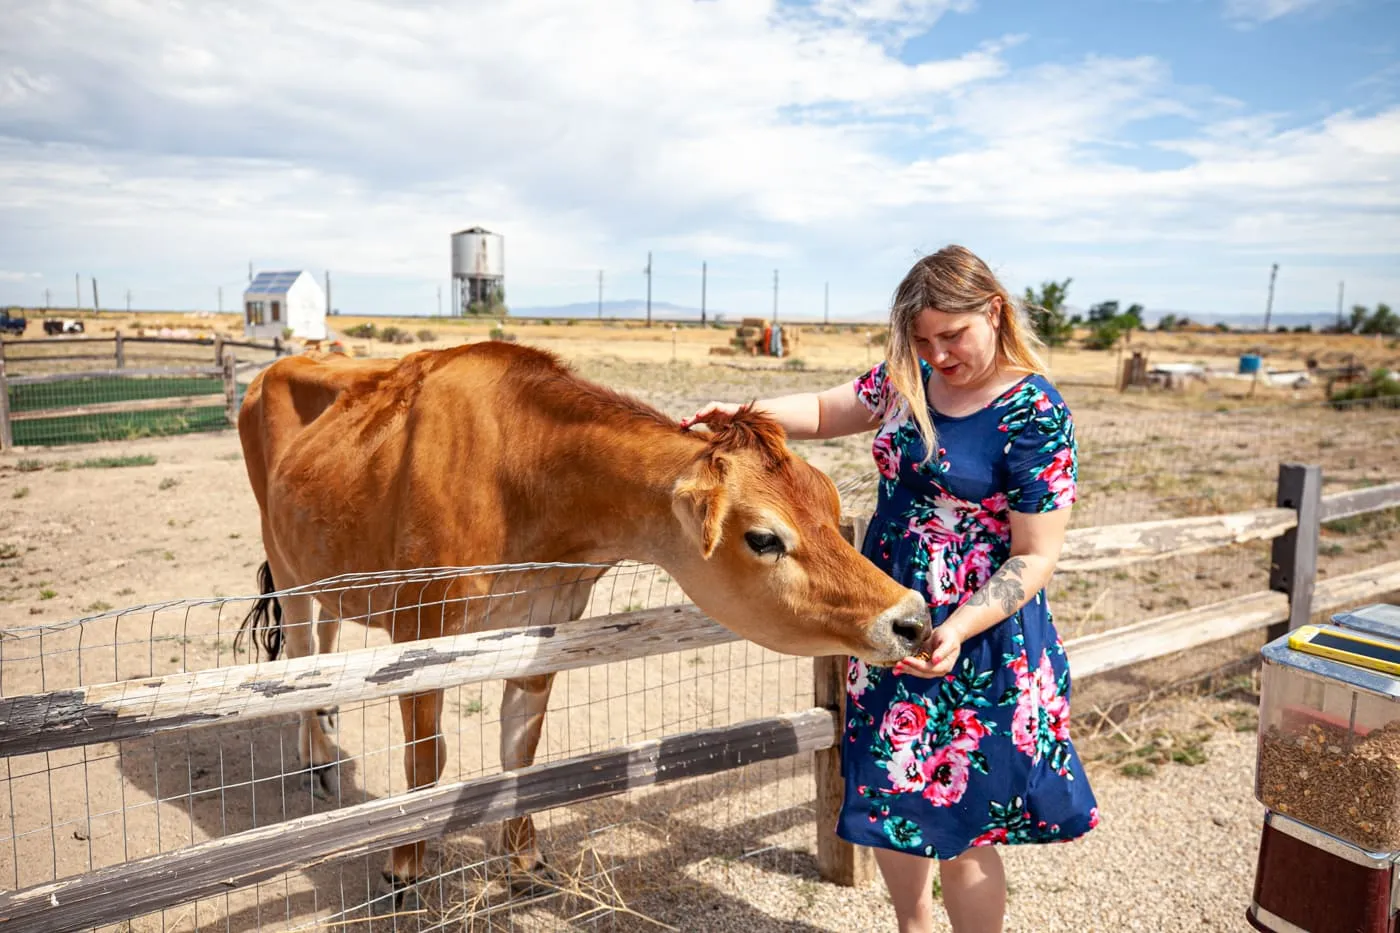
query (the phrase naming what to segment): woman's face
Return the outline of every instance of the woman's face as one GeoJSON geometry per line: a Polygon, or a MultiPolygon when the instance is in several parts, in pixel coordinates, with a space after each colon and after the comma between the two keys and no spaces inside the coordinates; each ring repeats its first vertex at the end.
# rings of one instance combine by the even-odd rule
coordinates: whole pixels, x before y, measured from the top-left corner
{"type": "Polygon", "coordinates": [[[913,338],[915,350],[922,359],[931,365],[946,385],[961,388],[974,387],[996,372],[997,328],[994,321],[999,319],[1002,303],[1000,297],[994,297],[988,312],[968,312],[950,313],[927,308],[914,319],[913,338]]]}

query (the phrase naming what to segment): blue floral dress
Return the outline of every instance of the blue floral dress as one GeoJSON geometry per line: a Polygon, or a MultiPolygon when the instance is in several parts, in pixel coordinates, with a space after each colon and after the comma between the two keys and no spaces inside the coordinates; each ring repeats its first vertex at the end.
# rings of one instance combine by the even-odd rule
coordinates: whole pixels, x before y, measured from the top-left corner
{"type": "MultiPolygon", "coordinates": [[[[977,845],[1060,842],[1084,835],[1098,823],[1097,804],[1069,735],[1070,672],[1043,589],[1014,615],[964,642],[952,673],[932,680],[849,659],[842,765],[846,792],[836,832],[851,842],[948,860],[977,845]]],[[[1077,450],[1071,413],[1054,387],[1040,375],[1027,376],[977,413],[949,418],[930,408],[939,448],[927,465],[920,465],[925,449],[916,424],[887,381],[883,362],[854,381],[857,397],[881,422],[872,449],[880,475],[877,505],[862,547],[863,553],[894,579],[925,594],[936,626],[992,576],[1010,554],[1010,510],[1037,514],[1071,505],[1077,496],[1077,450]]],[[[920,361],[926,382],[932,368],[920,361]]]]}

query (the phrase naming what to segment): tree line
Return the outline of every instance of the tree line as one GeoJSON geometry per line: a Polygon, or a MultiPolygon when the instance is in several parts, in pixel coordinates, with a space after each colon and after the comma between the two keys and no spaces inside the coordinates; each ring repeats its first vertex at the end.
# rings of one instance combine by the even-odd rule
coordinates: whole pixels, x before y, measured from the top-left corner
{"type": "MultiPolygon", "coordinates": [[[[1088,325],[1089,333],[1083,344],[1088,350],[1110,350],[1135,330],[1147,330],[1143,317],[1145,309],[1135,302],[1124,309],[1117,300],[1101,302],[1090,307],[1086,318],[1079,314],[1069,315],[1064,306],[1072,277],[1062,282],[1052,281],[1042,283],[1039,290],[1027,287],[1024,294],[1024,304],[1035,332],[1048,346],[1063,346],[1073,339],[1075,328],[1088,325]]],[[[1400,335],[1400,319],[1386,303],[1379,303],[1373,311],[1362,305],[1353,306],[1350,318],[1322,329],[1322,333],[1378,334],[1392,336],[1400,335]]],[[[1155,328],[1159,332],[1169,332],[1194,326],[1189,317],[1167,314],[1158,321],[1155,328]]],[[[1305,324],[1291,329],[1296,332],[1312,332],[1312,324],[1305,324]]],[[[1230,327],[1222,322],[1213,326],[1216,331],[1228,331],[1230,327]]],[[[1279,326],[1276,332],[1286,332],[1290,328],[1279,326]]]]}

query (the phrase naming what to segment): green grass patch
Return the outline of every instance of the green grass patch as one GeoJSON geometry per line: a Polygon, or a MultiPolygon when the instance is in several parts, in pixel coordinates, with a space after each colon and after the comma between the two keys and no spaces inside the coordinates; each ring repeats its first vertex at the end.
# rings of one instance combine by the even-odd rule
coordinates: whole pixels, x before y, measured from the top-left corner
{"type": "Polygon", "coordinates": [[[139,455],[107,456],[87,459],[77,464],[77,468],[90,469],[104,469],[154,465],[157,461],[154,455],[143,454],[139,455]]]}

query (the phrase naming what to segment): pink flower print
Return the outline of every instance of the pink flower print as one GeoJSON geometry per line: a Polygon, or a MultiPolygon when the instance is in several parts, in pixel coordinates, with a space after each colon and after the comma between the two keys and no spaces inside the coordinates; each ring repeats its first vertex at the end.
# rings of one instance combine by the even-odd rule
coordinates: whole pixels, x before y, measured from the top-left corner
{"type": "Polygon", "coordinates": [[[1052,460],[1038,473],[1038,478],[1044,480],[1053,496],[1054,506],[1059,508],[1073,503],[1077,485],[1071,470],[1073,464],[1070,448],[1061,448],[1055,454],[1052,460]]]}
{"type": "Polygon", "coordinates": [[[970,598],[976,590],[992,576],[991,560],[992,556],[992,546],[985,542],[977,542],[962,557],[954,572],[954,583],[956,588],[965,597],[970,598]]]}
{"type": "Polygon", "coordinates": [[[846,688],[849,698],[856,699],[871,687],[867,667],[864,662],[853,658],[848,664],[846,688]]]}
{"type": "Polygon", "coordinates": [[[1065,743],[1069,742],[1069,704],[1067,699],[1059,693],[1057,679],[1047,654],[1042,653],[1036,672],[1024,674],[1026,663],[1024,654],[1010,665],[1016,672],[1020,694],[1013,717],[1012,728],[1013,743],[1023,753],[1035,760],[1055,742],[1065,743]]]}
{"type": "Polygon", "coordinates": [[[1088,825],[1089,829],[1092,829],[1098,826],[1100,820],[1098,808],[1097,806],[1091,808],[1088,825]]]}
{"type": "Polygon", "coordinates": [[[922,796],[935,806],[949,806],[958,802],[966,791],[970,767],[966,753],[944,745],[934,755],[922,761],[925,784],[922,796]]]}
{"type": "Polygon", "coordinates": [[[900,793],[916,793],[924,790],[926,785],[926,777],[923,770],[923,763],[916,753],[917,746],[909,745],[896,748],[886,763],[886,768],[892,789],[900,793]]]}
{"type": "Polygon", "coordinates": [[[976,847],[986,846],[1006,843],[1008,839],[1008,830],[1004,827],[996,827],[980,835],[973,839],[970,845],[976,847]]]}
{"type": "Polygon", "coordinates": [[[894,432],[885,432],[877,435],[873,443],[872,452],[878,470],[881,476],[887,479],[893,479],[898,475],[900,463],[900,451],[894,444],[894,432]]]}
{"type": "Polygon", "coordinates": [[[1046,395],[1042,393],[1037,398],[1034,404],[1035,409],[1039,412],[1045,412],[1051,410],[1052,404],[1046,395]]]}
{"type": "Polygon", "coordinates": [[[922,736],[928,721],[928,714],[922,705],[908,701],[899,701],[892,704],[887,711],[880,727],[880,734],[887,739],[895,749],[907,748],[922,736]]]}
{"type": "Polygon", "coordinates": [[[960,707],[953,713],[951,728],[951,737],[948,743],[948,747],[964,755],[978,748],[982,739],[990,734],[990,730],[978,719],[974,710],[960,707]]]}

